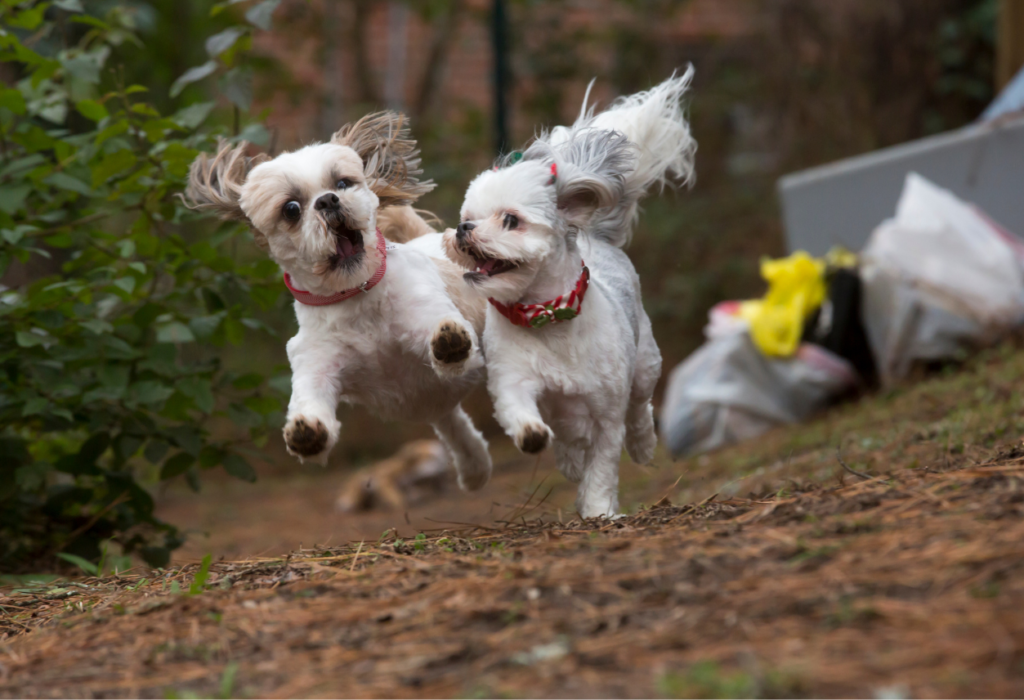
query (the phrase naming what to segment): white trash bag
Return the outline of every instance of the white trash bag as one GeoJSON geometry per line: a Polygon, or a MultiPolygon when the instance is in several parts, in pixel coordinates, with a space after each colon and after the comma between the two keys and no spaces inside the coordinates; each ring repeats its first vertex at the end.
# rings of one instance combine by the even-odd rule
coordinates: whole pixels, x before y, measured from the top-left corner
{"type": "Polygon", "coordinates": [[[844,359],[818,346],[803,343],[791,359],[768,358],[757,349],[744,328],[738,328],[733,332],[719,332],[670,373],[659,420],[662,440],[675,456],[698,454],[755,437],[778,425],[800,422],[827,404],[831,398],[854,386],[857,382],[855,371],[844,359]]]}
{"type": "Polygon", "coordinates": [[[906,375],[914,362],[955,358],[966,351],[991,343],[1024,320],[1024,278],[1021,261],[1022,242],[969,205],[915,173],[909,173],[894,218],[883,222],[873,233],[861,256],[861,277],[863,285],[863,321],[883,385],[890,385],[906,375]]]}

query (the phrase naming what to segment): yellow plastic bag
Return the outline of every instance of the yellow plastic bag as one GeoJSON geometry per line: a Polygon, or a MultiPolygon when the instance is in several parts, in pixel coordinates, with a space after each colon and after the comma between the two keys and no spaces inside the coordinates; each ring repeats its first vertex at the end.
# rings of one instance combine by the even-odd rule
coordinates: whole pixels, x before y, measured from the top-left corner
{"type": "Polygon", "coordinates": [[[764,259],[761,263],[761,274],[770,287],[762,299],[743,302],[740,308],[740,316],[749,323],[751,339],[764,355],[772,357],[788,357],[795,353],[799,345],[805,321],[824,301],[827,290],[825,279],[826,265],[825,261],[813,258],[803,251],[799,251],[788,257],[776,260],[764,259]]]}

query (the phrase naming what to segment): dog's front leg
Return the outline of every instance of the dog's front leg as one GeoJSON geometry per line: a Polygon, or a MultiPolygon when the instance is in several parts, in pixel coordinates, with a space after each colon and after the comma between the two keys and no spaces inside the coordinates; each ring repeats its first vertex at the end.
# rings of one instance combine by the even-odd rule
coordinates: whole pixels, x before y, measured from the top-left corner
{"type": "Polygon", "coordinates": [[[341,425],[336,416],[337,405],[341,390],[340,373],[340,360],[335,349],[322,342],[317,342],[302,334],[302,330],[286,344],[292,371],[292,391],[286,423],[283,433],[288,452],[296,456],[302,461],[307,459],[325,465],[330,451],[338,441],[341,425]]]}
{"type": "Polygon", "coordinates": [[[495,408],[495,417],[520,450],[529,454],[536,454],[545,449],[553,438],[553,432],[546,424],[541,416],[537,403],[540,387],[534,379],[523,377],[515,373],[505,374],[489,370],[489,389],[495,408]]]}
{"type": "Polygon", "coordinates": [[[468,371],[483,367],[483,359],[479,349],[479,341],[473,326],[463,315],[443,290],[437,290],[424,285],[416,305],[404,310],[406,327],[422,330],[421,342],[426,341],[422,347],[437,375],[444,380],[460,377],[468,371]]]}

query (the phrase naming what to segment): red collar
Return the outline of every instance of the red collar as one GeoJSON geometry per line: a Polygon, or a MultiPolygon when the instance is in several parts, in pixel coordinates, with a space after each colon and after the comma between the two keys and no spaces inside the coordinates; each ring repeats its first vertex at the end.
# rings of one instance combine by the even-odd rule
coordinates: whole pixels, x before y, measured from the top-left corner
{"type": "Polygon", "coordinates": [[[382,257],[381,264],[368,281],[357,287],[346,290],[327,296],[316,295],[307,291],[299,290],[292,286],[290,275],[285,271],[283,278],[285,285],[297,301],[303,304],[313,306],[322,306],[331,305],[348,299],[368,291],[381,281],[386,271],[387,256],[386,251],[386,241],[378,227],[376,231],[377,239],[377,248],[382,257]]]}
{"type": "Polygon", "coordinates": [[[589,270],[581,261],[582,271],[574,289],[570,292],[547,302],[530,304],[515,303],[507,305],[490,298],[487,300],[514,325],[533,328],[539,328],[551,323],[557,323],[573,319],[580,313],[583,299],[589,285],[590,275],[589,270]]]}

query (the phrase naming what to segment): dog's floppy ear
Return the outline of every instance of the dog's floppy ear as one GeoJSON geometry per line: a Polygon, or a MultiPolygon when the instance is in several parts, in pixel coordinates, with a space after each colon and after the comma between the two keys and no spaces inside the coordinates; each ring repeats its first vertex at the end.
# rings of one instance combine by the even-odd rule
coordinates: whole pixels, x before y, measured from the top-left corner
{"type": "Polygon", "coordinates": [[[436,186],[431,180],[420,181],[418,176],[422,175],[420,153],[415,140],[410,136],[407,116],[393,111],[384,111],[367,115],[352,124],[345,125],[333,135],[331,142],[350,147],[357,153],[364,163],[364,172],[370,188],[380,199],[380,207],[411,204],[436,186]]]}
{"type": "Polygon", "coordinates": [[[556,199],[558,208],[571,225],[579,227],[587,225],[595,211],[618,206],[628,196],[626,177],[636,165],[635,147],[623,134],[613,131],[588,129],[574,135],[570,140],[551,150],[550,155],[554,157],[549,183],[556,188],[556,199]]]}
{"type": "Polygon", "coordinates": [[[202,152],[191,165],[188,182],[183,199],[186,205],[193,209],[213,211],[223,220],[245,221],[250,224],[255,241],[262,249],[267,247],[266,236],[254,228],[240,206],[242,187],[252,167],[269,159],[264,153],[251,158],[244,154],[250,144],[244,141],[234,146],[223,139],[218,139],[217,153],[212,156],[202,152]]]}

